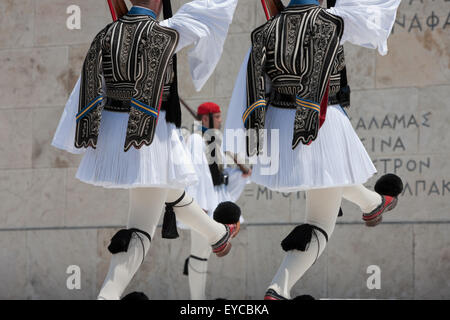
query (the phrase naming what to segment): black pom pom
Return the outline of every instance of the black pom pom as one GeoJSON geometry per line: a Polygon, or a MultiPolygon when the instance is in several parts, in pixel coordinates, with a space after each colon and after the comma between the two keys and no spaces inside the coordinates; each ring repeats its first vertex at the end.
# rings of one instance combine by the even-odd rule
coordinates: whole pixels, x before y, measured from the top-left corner
{"type": "Polygon", "coordinates": [[[144,293],[140,292],[132,292],[121,299],[121,300],[128,301],[140,301],[149,300],[149,299],[144,293]]]}
{"type": "Polygon", "coordinates": [[[284,251],[297,250],[306,251],[310,243],[312,238],[313,226],[306,224],[298,226],[282,241],[281,245],[284,251]]]}
{"type": "Polygon", "coordinates": [[[387,174],[378,179],[378,180],[375,185],[375,190],[378,194],[396,197],[403,191],[403,183],[401,179],[401,178],[394,174],[387,174]]]}
{"type": "Polygon", "coordinates": [[[121,252],[127,252],[133,231],[131,230],[126,229],[122,229],[115,234],[111,240],[111,242],[109,246],[108,245],[108,250],[113,254],[115,254],[121,252]]]}
{"type": "Polygon", "coordinates": [[[216,221],[223,224],[233,224],[238,223],[241,215],[241,210],[239,206],[232,202],[221,202],[215,210],[213,216],[215,221],[216,221]]]}

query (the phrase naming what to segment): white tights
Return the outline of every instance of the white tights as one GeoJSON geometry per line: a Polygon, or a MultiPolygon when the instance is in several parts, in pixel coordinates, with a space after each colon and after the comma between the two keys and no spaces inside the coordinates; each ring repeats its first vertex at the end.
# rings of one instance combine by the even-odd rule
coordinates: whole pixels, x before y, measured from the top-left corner
{"type": "MultiPolygon", "coordinates": [[[[153,238],[158,223],[164,208],[165,202],[173,202],[180,198],[183,193],[181,190],[154,188],[136,188],[130,190],[130,202],[128,217],[127,228],[136,228],[147,232],[153,238]]],[[[149,240],[144,236],[141,237],[144,244],[144,250],[140,240],[133,235],[127,251],[112,255],[111,261],[108,273],[99,294],[98,299],[111,300],[118,300],[121,296],[142,262],[149,249],[150,245],[149,240]]],[[[209,245],[216,243],[225,235],[226,231],[225,226],[216,222],[203,212],[196,202],[191,203],[192,198],[186,194],[184,198],[174,209],[177,219],[203,236],[209,245]]]]}
{"type": "Polygon", "coordinates": [[[208,245],[207,241],[202,235],[195,231],[191,229],[191,255],[203,260],[201,260],[190,257],[188,265],[188,273],[190,292],[192,300],[206,300],[206,296],[205,292],[206,288],[208,263],[207,258],[208,260],[212,251],[210,244],[208,245]]]}
{"type": "Polygon", "coordinates": [[[356,186],[344,187],[343,190],[343,198],[356,204],[360,207],[363,213],[368,213],[372,211],[381,204],[382,199],[380,195],[377,193],[368,189],[362,185],[354,185],[356,186]]]}
{"type": "MultiPolygon", "coordinates": [[[[363,212],[369,212],[376,208],[381,202],[381,197],[376,193],[367,189],[363,185],[347,187],[310,190],[306,192],[306,216],[305,223],[319,227],[325,231],[330,239],[334,230],[338,213],[341,203],[343,197],[359,205],[363,212]]],[[[327,242],[325,236],[320,232],[316,231],[317,238],[313,235],[312,239],[306,251],[292,250],[287,252],[283,261],[269,287],[287,299],[291,299],[290,293],[293,286],[315,262],[325,249],[327,242]]]]}

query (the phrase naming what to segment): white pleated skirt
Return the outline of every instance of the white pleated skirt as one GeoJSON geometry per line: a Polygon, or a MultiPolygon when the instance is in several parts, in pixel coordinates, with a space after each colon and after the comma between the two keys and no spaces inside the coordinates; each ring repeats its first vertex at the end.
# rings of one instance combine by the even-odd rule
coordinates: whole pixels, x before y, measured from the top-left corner
{"type": "Polygon", "coordinates": [[[271,155],[270,143],[268,143],[269,156],[275,157],[270,162],[278,161],[278,170],[273,174],[268,175],[262,174],[261,168],[268,168],[259,162],[254,166],[252,181],[260,185],[265,186],[272,190],[282,192],[293,192],[314,189],[346,186],[364,184],[376,173],[376,169],[363,145],[342,108],[338,105],[328,106],[326,120],[319,132],[317,139],[308,146],[300,143],[293,151],[291,147],[295,111],[272,107],[268,108],[266,116],[266,128],[268,132],[267,141],[271,141],[271,129],[279,129],[279,155],[271,155]]]}
{"type": "Polygon", "coordinates": [[[157,126],[154,140],[150,146],[144,146],[138,150],[133,147],[124,153],[124,146],[129,117],[128,113],[119,113],[103,110],[98,141],[96,150],[88,147],[77,171],[76,178],[85,183],[106,188],[122,188],[155,187],[160,188],[183,189],[197,182],[198,178],[195,171],[190,157],[186,149],[179,131],[174,124],[167,123],[165,119],[165,112],[161,111],[157,126]]]}

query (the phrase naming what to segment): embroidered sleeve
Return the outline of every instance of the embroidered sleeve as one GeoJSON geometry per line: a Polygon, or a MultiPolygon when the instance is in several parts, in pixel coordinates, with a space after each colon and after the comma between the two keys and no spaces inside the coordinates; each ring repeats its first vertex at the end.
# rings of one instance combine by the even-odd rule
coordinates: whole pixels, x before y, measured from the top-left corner
{"type": "Polygon", "coordinates": [[[262,129],[264,129],[265,113],[267,105],[266,90],[266,77],[265,73],[266,55],[266,48],[265,39],[266,25],[257,29],[252,34],[252,48],[247,69],[247,107],[242,116],[242,120],[247,131],[247,152],[249,156],[252,156],[259,153],[262,149],[262,129]]]}
{"type": "Polygon", "coordinates": [[[99,128],[104,97],[103,88],[102,59],[102,48],[103,42],[108,26],[96,36],[91,45],[84,62],[81,77],[78,112],[76,116],[75,148],[81,148],[90,146],[95,148],[97,144],[98,132],[99,128]]]}

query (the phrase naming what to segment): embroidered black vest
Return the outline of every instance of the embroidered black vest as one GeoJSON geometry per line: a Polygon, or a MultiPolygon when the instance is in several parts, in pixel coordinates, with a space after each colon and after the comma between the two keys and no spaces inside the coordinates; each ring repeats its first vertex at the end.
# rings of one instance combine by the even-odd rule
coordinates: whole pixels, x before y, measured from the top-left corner
{"type": "Polygon", "coordinates": [[[293,96],[297,107],[294,122],[294,133],[292,141],[293,150],[299,143],[308,144],[317,138],[319,127],[320,104],[326,93],[343,30],[344,24],[341,18],[328,13],[321,7],[314,5],[301,5],[288,7],[252,33],[252,50],[248,66],[247,86],[248,98],[248,106],[243,115],[243,121],[248,132],[247,139],[247,151],[249,155],[259,154],[262,149],[262,141],[266,110],[270,96],[266,92],[268,76],[271,83],[271,91],[281,95],[293,96]]]}
{"type": "MultiPolygon", "coordinates": [[[[345,108],[350,106],[350,95],[351,91],[347,79],[347,74],[343,46],[340,46],[334,62],[333,63],[333,67],[330,77],[328,105],[333,105],[338,104],[345,108]]],[[[270,105],[278,108],[289,109],[297,109],[296,97],[292,95],[287,95],[281,94],[276,91],[272,91],[269,100],[270,105]]]]}
{"type": "Polygon", "coordinates": [[[177,31],[167,28],[161,27],[155,19],[145,15],[126,15],[117,21],[109,25],[96,36],[89,50],[83,66],[81,80],[80,97],[75,140],[75,148],[89,147],[96,148],[101,120],[101,113],[104,108],[111,111],[129,112],[129,119],[124,147],[124,151],[128,151],[133,145],[137,150],[144,145],[150,145],[153,141],[159,114],[163,101],[164,93],[167,99],[170,83],[173,78],[173,72],[170,67],[179,37],[177,31]]]}

